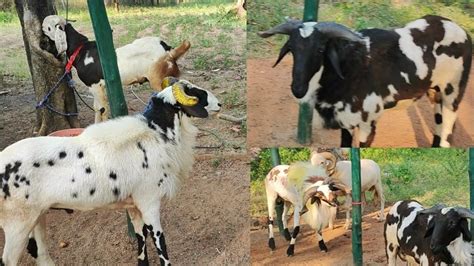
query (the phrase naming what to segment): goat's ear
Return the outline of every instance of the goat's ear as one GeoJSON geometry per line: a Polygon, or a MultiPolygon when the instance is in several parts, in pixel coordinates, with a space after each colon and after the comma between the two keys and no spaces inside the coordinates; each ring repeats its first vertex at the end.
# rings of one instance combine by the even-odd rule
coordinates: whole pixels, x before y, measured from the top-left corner
{"type": "Polygon", "coordinates": [[[471,234],[469,230],[469,226],[467,221],[466,219],[462,219],[460,222],[460,224],[461,232],[463,236],[463,240],[469,242],[471,242],[472,239],[471,234]]]}
{"type": "Polygon", "coordinates": [[[321,203],[321,201],[319,197],[315,196],[311,197],[311,204],[314,204],[316,202],[319,206],[321,203]]]}
{"type": "Polygon", "coordinates": [[[276,67],[284,57],[287,54],[291,51],[289,47],[289,41],[287,41],[281,49],[279,55],[279,56],[276,62],[273,66],[274,67],[276,67]]]}
{"type": "Polygon", "coordinates": [[[342,70],[341,72],[339,57],[335,48],[331,44],[328,49],[328,53],[327,54],[330,62],[337,74],[340,78],[344,80],[344,76],[342,74],[342,70]]]}
{"type": "Polygon", "coordinates": [[[208,117],[208,113],[206,109],[199,103],[193,106],[182,106],[183,109],[185,113],[191,116],[200,118],[204,118],[208,117]]]}
{"type": "Polygon", "coordinates": [[[61,25],[57,24],[59,25],[54,26],[56,27],[54,39],[55,45],[59,55],[63,53],[67,50],[67,39],[65,29],[63,29],[61,25]]]}
{"type": "Polygon", "coordinates": [[[434,218],[428,223],[427,227],[428,227],[426,232],[424,238],[430,237],[432,234],[434,229],[435,221],[434,223],[434,218]]]}

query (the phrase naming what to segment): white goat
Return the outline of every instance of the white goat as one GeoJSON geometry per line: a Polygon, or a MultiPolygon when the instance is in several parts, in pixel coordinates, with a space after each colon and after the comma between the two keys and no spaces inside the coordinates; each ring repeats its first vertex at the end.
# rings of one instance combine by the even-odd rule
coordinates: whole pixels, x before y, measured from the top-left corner
{"type": "MultiPolygon", "coordinates": [[[[149,81],[150,87],[157,91],[162,90],[161,83],[164,78],[170,76],[179,77],[180,71],[176,61],[190,49],[190,43],[186,40],[178,47],[174,49],[158,37],[144,37],[135,40],[131,43],[116,49],[117,63],[120,74],[122,85],[129,85],[149,81]]],[[[87,37],[78,32],[69,24],[63,18],[56,15],[52,15],[47,17],[43,20],[42,27],[44,34],[50,38],[55,43],[58,53],[61,54],[65,52],[68,57],[72,56],[78,47],[81,47],[73,64],[76,69],[80,79],[90,90],[94,97],[94,107],[96,114],[95,119],[95,123],[107,120],[109,116],[109,108],[98,50],[94,41],[89,41],[87,37]]]]}
{"type": "Polygon", "coordinates": [[[147,263],[146,246],[146,234],[150,233],[157,248],[162,265],[170,265],[160,220],[160,203],[162,197],[174,195],[181,180],[186,177],[192,168],[193,160],[193,149],[197,128],[192,125],[190,117],[208,117],[208,111],[220,111],[220,104],[214,95],[185,81],[177,81],[152,98],[150,107],[143,115],[129,116],[115,119],[87,127],[83,133],[76,137],[40,137],[24,139],[8,147],[0,153],[0,226],[4,229],[6,242],[0,264],[16,265],[31,233],[29,252],[37,257],[37,263],[51,264],[44,238],[44,212],[50,208],[63,208],[79,210],[90,210],[100,208],[126,208],[130,213],[138,240],[139,263],[147,263]]]}
{"type": "Polygon", "coordinates": [[[268,245],[273,251],[275,248],[275,244],[273,232],[273,224],[276,198],[282,198],[284,202],[284,210],[282,216],[285,237],[290,243],[287,252],[288,257],[294,255],[294,246],[300,229],[299,224],[300,212],[306,208],[308,211],[302,214],[303,219],[316,231],[319,246],[322,251],[326,252],[327,248],[321,234],[322,229],[328,226],[332,227],[332,220],[329,218],[336,213],[337,209],[335,201],[338,195],[349,193],[349,189],[342,184],[327,180],[326,170],[319,167],[315,167],[308,163],[300,163],[290,165],[280,165],[273,168],[267,175],[265,180],[265,184],[269,216],[268,222],[269,230],[269,240],[268,245]],[[287,223],[288,217],[288,210],[292,204],[294,208],[294,229],[290,237],[287,223]]]}
{"type": "MultiPolygon", "coordinates": [[[[366,159],[360,159],[361,175],[361,193],[362,201],[365,202],[365,191],[374,191],[374,202],[380,199],[380,213],[378,218],[379,222],[384,220],[384,205],[385,201],[381,179],[381,173],[379,165],[372,160],[366,159]]],[[[332,178],[339,181],[352,189],[352,174],[351,161],[340,161],[336,162],[336,157],[332,154],[328,152],[319,153],[313,152],[311,156],[311,162],[314,166],[318,166],[326,169],[328,175],[332,178]]],[[[344,209],[346,210],[346,219],[344,227],[347,230],[350,226],[350,213],[352,201],[352,197],[351,194],[346,194],[346,197],[344,209]]],[[[335,214],[332,219],[335,220],[335,214]]]]}

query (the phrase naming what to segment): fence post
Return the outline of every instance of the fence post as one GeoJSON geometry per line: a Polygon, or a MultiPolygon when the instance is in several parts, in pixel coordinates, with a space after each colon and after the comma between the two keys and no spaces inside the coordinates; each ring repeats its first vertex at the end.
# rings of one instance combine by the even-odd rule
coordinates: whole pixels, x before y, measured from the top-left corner
{"type": "MultiPolygon", "coordinates": [[[[89,11],[93,27],[102,68],[105,81],[111,116],[115,117],[121,116],[129,114],[124,96],[119,72],[117,64],[117,60],[113,42],[112,31],[108,19],[104,3],[104,1],[88,0],[89,11]]],[[[135,232],[128,213],[127,214],[128,233],[131,238],[135,238],[135,232]]]]}
{"type": "MultiPolygon", "coordinates": [[[[311,143],[312,135],[312,123],[314,107],[308,102],[300,102],[299,105],[298,126],[297,133],[297,137],[298,143],[305,145],[311,143]]],[[[318,15],[319,0],[305,0],[303,21],[317,21],[318,15]]]]}
{"type": "Polygon", "coordinates": [[[361,187],[360,164],[360,152],[359,148],[351,148],[351,154],[352,176],[352,245],[353,261],[354,265],[358,266],[362,266],[363,259],[362,252],[362,235],[361,224],[362,220],[361,213],[361,187]]]}

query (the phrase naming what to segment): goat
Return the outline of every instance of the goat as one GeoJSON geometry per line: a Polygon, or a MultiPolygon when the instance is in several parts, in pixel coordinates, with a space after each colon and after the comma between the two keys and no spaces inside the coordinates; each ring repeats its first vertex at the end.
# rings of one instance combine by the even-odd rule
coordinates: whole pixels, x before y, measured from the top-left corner
{"type": "MultiPolygon", "coordinates": [[[[190,49],[190,43],[186,40],[178,47],[174,49],[158,37],[144,37],[135,40],[131,43],[116,49],[117,63],[121,80],[123,85],[129,85],[149,81],[151,88],[157,91],[161,90],[161,83],[164,78],[169,76],[180,77],[180,71],[176,61],[190,49]]],[[[80,79],[90,90],[94,97],[95,123],[105,121],[109,116],[109,106],[105,89],[105,84],[99,56],[95,41],[89,41],[87,37],[78,32],[68,23],[62,18],[56,15],[52,15],[45,18],[42,26],[44,34],[54,41],[59,55],[65,52],[69,58],[79,46],[83,45],[76,58],[73,63],[80,79]]]]}
{"type": "Polygon", "coordinates": [[[472,53],[471,37],[459,26],[450,20],[439,16],[429,15],[409,23],[404,27],[391,30],[375,29],[366,29],[355,32],[344,26],[333,22],[302,22],[298,20],[290,20],[258,35],[265,38],[277,34],[289,35],[289,39],[284,45],[274,66],[276,66],[287,53],[292,52],[294,60],[291,89],[294,96],[301,102],[308,103],[316,109],[315,125],[331,129],[341,129],[341,146],[348,147],[352,145],[355,128],[359,131],[358,141],[361,148],[370,146],[375,136],[376,125],[384,110],[400,105],[403,100],[414,101],[422,97],[426,92],[435,106],[435,119],[436,127],[432,146],[449,147],[448,137],[452,132],[458,108],[466,88],[471,65],[472,53]]]}
{"type": "Polygon", "coordinates": [[[4,229],[6,241],[0,265],[16,265],[31,232],[28,250],[36,258],[38,263],[53,263],[46,250],[45,237],[44,212],[50,208],[60,208],[80,210],[89,210],[101,208],[126,208],[130,213],[138,241],[138,263],[148,263],[145,243],[147,234],[150,234],[158,251],[161,265],[170,265],[164,235],[160,220],[160,203],[162,197],[174,195],[180,183],[192,169],[193,159],[193,147],[198,129],[191,123],[191,117],[206,118],[209,112],[221,110],[219,102],[213,94],[190,83],[182,80],[173,83],[151,98],[151,107],[142,115],[122,117],[87,127],[78,137],[39,137],[25,139],[11,145],[0,153],[0,226],[4,229]]]}
{"type": "MultiPolygon", "coordinates": [[[[384,207],[385,199],[383,194],[383,190],[381,178],[381,171],[379,165],[372,160],[366,159],[360,159],[361,181],[361,194],[362,202],[365,202],[365,191],[374,191],[374,202],[380,199],[380,213],[378,219],[380,221],[384,221],[384,207]]],[[[314,166],[318,166],[324,168],[332,179],[337,180],[352,189],[352,172],[351,161],[337,161],[335,156],[328,152],[319,153],[315,152],[311,156],[311,162],[314,166]]],[[[346,210],[346,219],[344,227],[345,229],[349,229],[350,225],[350,213],[352,201],[352,196],[348,193],[346,197],[344,209],[346,210]]],[[[335,214],[331,219],[335,220],[335,214]]]]}
{"type": "Polygon", "coordinates": [[[336,198],[343,193],[349,193],[347,189],[343,184],[326,180],[327,176],[325,171],[320,168],[314,167],[308,163],[299,162],[291,165],[280,165],[273,168],[267,175],[265,179],[265,185],[269,216],[268,220],[269,238],[268,245],[271,250],[275,250],[275,244],[273,232],[273,223],[276,199],[281,198],[284,202],[284,207],[282,218],[285,239],[290,242],[287,252],[287,256],[293,256],[296,239],[300,229],[299,222],[301,216],[316,232],[318,243],[321,251],[326,252],[328,251],[321,234],[322,229],[328,226],[332,227],[333,220],[329,218],[337,212],[336,198]],[[291,236],[287,226],[288,215],[288,210],[292,204],[294,208],[294,228],[291,236]]]}
{"type": "Polygon", "coordinates": [[[474,219],[474,212],[468,209],[460,207],[447,207],[443,205],[437,205],[426,210],[419,202],[412,200],[406,201],[397,201],[390,209],[384,227],[385,246],[388,263],[391,266],[396,264],[397,255],[404,261],[408,261],[409,264],[430,265],[456,264],[461,265],[471,265],[473,249],[471,245],[471,235],[468,225],[468,219],[474,219]]]}

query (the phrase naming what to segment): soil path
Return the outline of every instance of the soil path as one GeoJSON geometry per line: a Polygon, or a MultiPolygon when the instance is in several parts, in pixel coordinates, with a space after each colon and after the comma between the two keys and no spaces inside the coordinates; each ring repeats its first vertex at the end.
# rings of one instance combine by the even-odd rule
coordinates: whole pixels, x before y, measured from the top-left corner
{"type": "MultiPolygon", "coordinates": [[[[227,156],[223,159],[209,156],[200,156],[196,163],[190,177],[182,182],[182,186],[176,198],[164,201],[161,213],[162,223],[166,237],[168,251],[171,261],[177,265],[248,265],[250,260],[249,251],[249,220],[248,216],[249,194],[248,165],[246,156],[227,156]]],[[[103,210],[68,214],[64,211],[54,210],[47,213],[49,251],[56,264],[61,265],[98,265],[136,265],[137,243],[128,238],[124,211],[103,210]],[[69,243],[67,247],[59,247],[61,242],[69,243]]],[[[149,238],[147,243],[149,256],[151,265],[159,265],[159,260],[154,246],[149,238]]],[[[33,259],[25,251],[19,265],[34,265],[33,259]]],[[[0,255],[4,246],[4,234],[0,230],[0,255]]]]}
{"type": "MultiPolygon", "coordinates": [[[[314,232],[308,225],[303,225],[297,240],[295,247],[295,255],[287,258],[286,251],[289,243],[281,236],[280,236],[276,228],[275,235],[276,249],[272,255],[267,245],[268,241],[268,236],[267,229],[262,229],[251,232],[251,255],[252,265],[347,265],[353,265],[351,235],[351,231],[343,229],[344,219],[338,219],[334,230],[327,229],[323,230],[323,237],[328,248],[328,253],[320,252],[315,236],[314,232]]],[[[384,223],[376,220],[378,212],[374,212],[363,216],[362,231],[362,239],[363,257],[364,265],[386,265],[386,257],[384,249],[384,242],[383,231],[384,223]]],[[[390,208],[385,208],[387,213],[390,208]]]]}
{"type": "MultiPolygon", "coordinates": [[[[292,60],[288,55],[277,67],[271,68],[277,58],[265,59],[247,59],[248,109],[248,147],[265,147],[282,146],[289,147],[300,146],[296,141],[296,134],[298,111],[298,105],[290,90],[291,78],[292,60]]],[[[379,121],[373,147],[427,147],[431,145],[434,126],[433,108],[425,96],[417,102],[404,110],[387,110],[379,121]]],[[[473,145],[474,133],[474,118],[472,114],[474,109],[474,66],[471,71],[468,88],[460,105],[457,121],[451,144],[455,147],[467,147],[473,145]]],[[[312,145],[320,147],[336,147],[340,145],[340,130],[321,130],[313,127],[313,141],[312,145]]]]}

